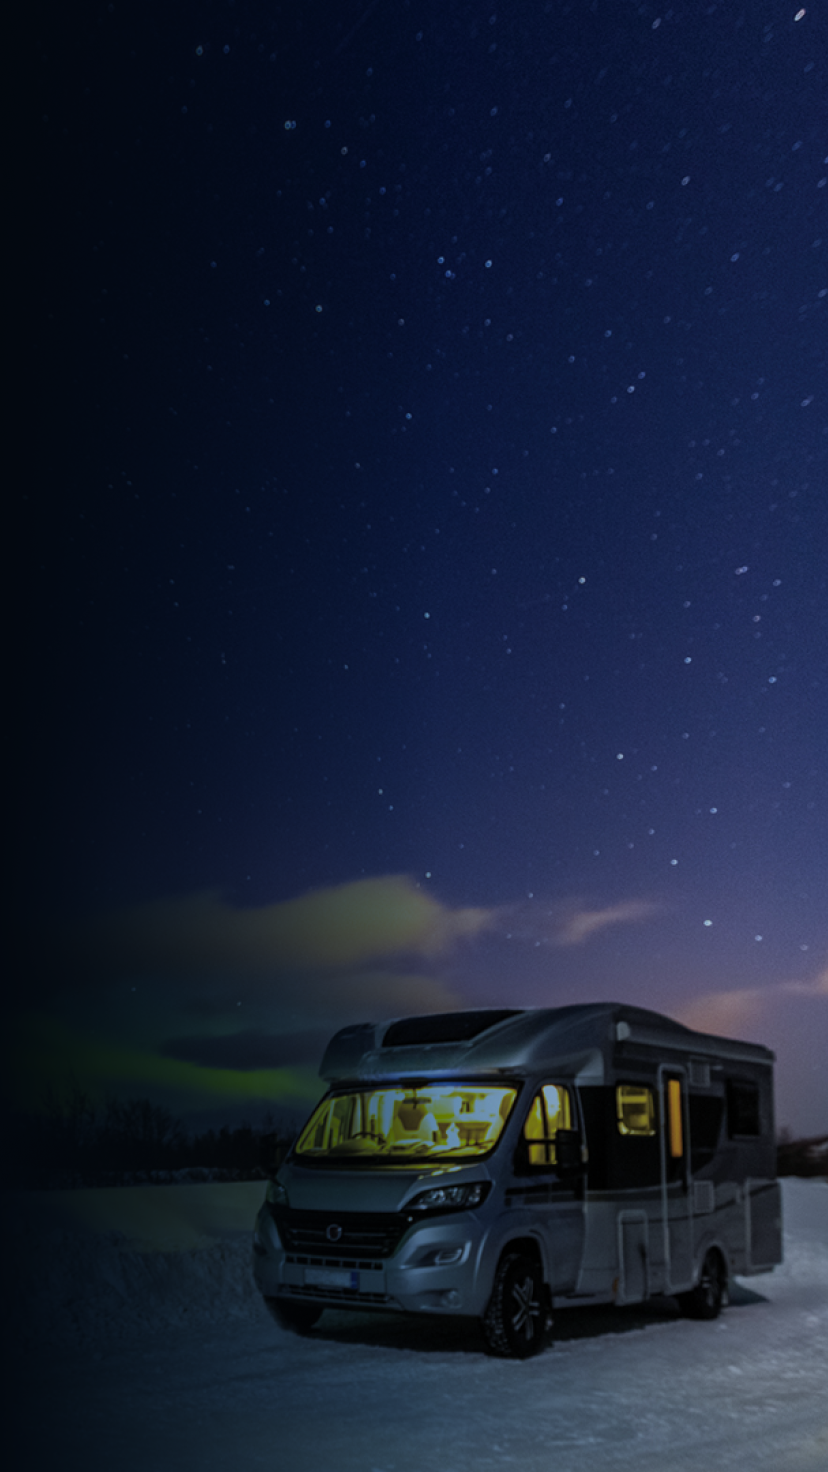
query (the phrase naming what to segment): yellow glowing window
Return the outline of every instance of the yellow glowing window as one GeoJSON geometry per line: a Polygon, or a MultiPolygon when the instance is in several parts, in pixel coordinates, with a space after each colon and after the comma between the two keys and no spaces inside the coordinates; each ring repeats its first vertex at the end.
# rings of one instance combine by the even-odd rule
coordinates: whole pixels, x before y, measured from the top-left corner
{"type": "Polygon", "coordinates": [[[488,1153],[496,1145],[518,1093],[514,1087],[490,1087],[473,1083],[449,1083],[410,1088],[399,1085],[372,1090],[332,1093],[318,1105],[297,1141],[296,1154],[312,1159],[353,1160],[361,1165],[397,1165],[413,1158],[417,1164],[474,1157],[488,1153]]]}
{"type": "Polygon", "coordinates": [[[681,1085],[679,1080],[671,1078],[667,1081],[668,1118],[670,1153],[672,1158],[680,1158],[683,1154],[682,1102],[681,1097],[681,1085]]]}
{"type": "Polygon", "coordinates": [[[643,1136],[652,1136],[656,1133],[654,1098],[651,1090],[641,1086],[621,1083],[616,1089],[616,1105],[618,1129],[622,1135],[643,1136]]]}
{"type": "Polygon", "coordinates": [[[544,1166],[556,1163],[555,1137],[559,1129],[571,1130],[571,1104],[568,1090],[559,1086],[545,1085],[534,1098],[524,1126],[524,1138],[527,1143],[528,1165],[533,1166],[544,1166]]]}

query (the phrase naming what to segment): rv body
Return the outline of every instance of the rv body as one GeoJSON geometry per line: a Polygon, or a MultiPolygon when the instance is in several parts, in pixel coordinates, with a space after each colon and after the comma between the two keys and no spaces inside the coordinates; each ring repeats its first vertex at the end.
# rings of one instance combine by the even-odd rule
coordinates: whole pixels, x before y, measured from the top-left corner
{"type": "Polygon", "coordinates": [[[254,1233],[254,1277],[279,1321],[307,1329],[325,1307],[403,1311],[480,1317],[492,1349],[525,1357],[543,1347],[553,1306],[606,1302],[629,1304],[668,1294],[695,1317],[714,1317],[726,1298],[728,1278],[765,1272],[781,1261],[781,1200],[775,1164],[772,1052],[762,1046],[701,1034],[651,1011],[610,1002],[549,1009],[460,1012],[358,1025],[335,1034],[319,1069],[330,1088],[269,1185],[254,1233]]]}

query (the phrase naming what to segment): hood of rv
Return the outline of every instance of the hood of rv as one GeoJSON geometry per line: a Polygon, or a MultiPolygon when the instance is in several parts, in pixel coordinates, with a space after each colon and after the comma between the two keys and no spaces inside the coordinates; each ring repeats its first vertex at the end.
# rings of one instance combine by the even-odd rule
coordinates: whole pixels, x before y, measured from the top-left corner
{"type": "Polygon", "coordinates": [[[327,1211],[394,1212],[403,1209],[407,1201],[420,1191],[437,1185],[460,1184],[470,1181],[490,1179],[490,1175],[480,1163],[426,1170],[390,1169],[365,1171],[304,1168],[290,1161],[279,1170],[278,1180],[287,1192],[289,1206],[294,1209],[327,1211]]]}

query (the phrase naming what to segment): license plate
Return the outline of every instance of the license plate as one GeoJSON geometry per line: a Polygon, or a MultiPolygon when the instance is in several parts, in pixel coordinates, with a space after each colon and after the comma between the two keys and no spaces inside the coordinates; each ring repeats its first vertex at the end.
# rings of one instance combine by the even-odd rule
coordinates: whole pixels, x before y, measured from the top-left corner
{"type": "Polygon", "coordinates": [[[313,1268],[305,1268],[304,1281],[306,1286],[359,1290],[359,1274],[357,1270],[313,1268]]]}

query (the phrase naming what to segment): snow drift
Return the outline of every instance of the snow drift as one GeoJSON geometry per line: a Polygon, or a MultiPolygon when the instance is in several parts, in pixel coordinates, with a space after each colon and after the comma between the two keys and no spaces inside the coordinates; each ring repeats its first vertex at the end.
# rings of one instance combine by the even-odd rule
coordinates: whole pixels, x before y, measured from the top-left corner
{"type": "MultiPolygon", "coordinates": [[[[219,1324],[229,1320],[261,1320],[264,1310],[251,1273],[252,1225],[264,1191],[262,1183],[106,1189],[92,1191],[16,1193],[5,1200],[6,1261],[17,1265],[12,1281],[12,1311],[24,1342],[36,1343],[45,1333],[54,1344],[100,1344],[127,1340],[139,1333],[219,1324]]],[[[785,1260],[772,1274],[745,1281],[751,1290],[774,1296],[785,1285],[828,1289],[828,1183],[786,1180],[782,1183],[785,1218],[785,1260]]],[[[584,1310],[565,1310],[567,1319],[584,1310]]]]}
{"type": "Polygon", "coordinates": [[[828,1419],[823,1391],[828,1375],[828,1185],[819,1181],[784,1181],[785,1262],[772,1273],[734,1284],[733,1305],[714,1324],[684,1321],[669,1300],[626,1309],[572,1308],[556,1313],[554,1345],[531,1362],[503,1361],[485,1355],[473,1321],[328,1312],[305,1339],[282,1331],[269,1319],[251,1283],[251,1232],[238,1229],[238,1216],[256,1211],[241,1187],[176,1189],[236,1195],[177,1197],[157,1186],[141,1222],[141,1245],[123,1229],[124,1198],[85,1195],[56,1222],[45,1200],[5,1203],[7,1280],[15,1285],[18,1327],[31,1348],[8,1358],[13,1465],[96,1472],[236,1472],[241,1467],[303,1468],[305,1472],[501,1472],[513,1466],[531,1472],[698,1472],[711,1466],[733,1472],[823,1472],[828,1463],[828,1419]]]}

